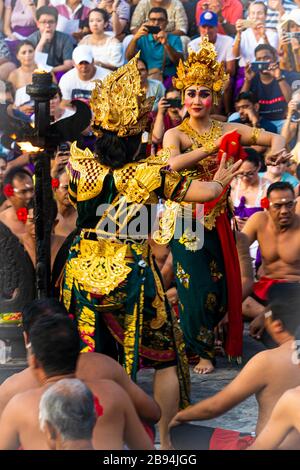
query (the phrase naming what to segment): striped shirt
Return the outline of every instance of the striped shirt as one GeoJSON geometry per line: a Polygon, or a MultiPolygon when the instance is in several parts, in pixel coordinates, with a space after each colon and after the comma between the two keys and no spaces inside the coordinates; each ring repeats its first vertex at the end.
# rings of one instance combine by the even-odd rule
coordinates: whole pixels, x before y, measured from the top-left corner
{"type": "MultiPolygon", "coordinates": [[[[274,29],[277,30],[279,19],[279,12],[275,10],[268,8],[267,12],[266,23],[266,28],[270,29],[274,29]]],[[[282,2],[285,12],[285,13],[289,13],[294,9],[299,7],[297,6],[293,0],[283,0],[282,2]]],[[[269,2],[265,2],[266,4],[269,2]]]]}

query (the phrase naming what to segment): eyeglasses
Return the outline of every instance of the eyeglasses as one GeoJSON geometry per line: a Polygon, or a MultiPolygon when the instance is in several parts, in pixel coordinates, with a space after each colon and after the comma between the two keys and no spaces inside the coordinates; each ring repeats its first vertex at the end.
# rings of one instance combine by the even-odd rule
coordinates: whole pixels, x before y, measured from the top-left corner
{"type": "Polygon", "coordinates": [[[44,21],[39,21],[39,24],[46,25],[48,24],[51,25],[55,24],[57,22],[54,20],[42,20],[44,21]]]}

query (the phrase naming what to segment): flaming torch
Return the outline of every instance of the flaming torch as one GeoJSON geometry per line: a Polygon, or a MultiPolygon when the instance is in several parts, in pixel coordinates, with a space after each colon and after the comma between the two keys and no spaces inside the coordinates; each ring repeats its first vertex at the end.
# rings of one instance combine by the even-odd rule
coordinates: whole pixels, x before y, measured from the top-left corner
{"type": "Polygon", "coordinates": [[[50,295],[50,278],[51,274],[50,265],[51,249],[50,251],[51,229],[49,225],[49,217],[47,213],[49,209],[49,202],[52,197],[52,193],[50,173],[50,153],[46,151],[49,146],[50,134],[49,130],[50,126],[50,100],[54,97],[57,92],[58,87],[53,83],[51,74],[41,70],[35,70],[32,76],[32,84],[26,86],[27,93],[35,103],[35,145],[34,150],[27,147],[25,151],[36,152],[34,161],[35,167],[35,220],[36,242],[36,277],[37,297],[42,298],[50,295]]]}

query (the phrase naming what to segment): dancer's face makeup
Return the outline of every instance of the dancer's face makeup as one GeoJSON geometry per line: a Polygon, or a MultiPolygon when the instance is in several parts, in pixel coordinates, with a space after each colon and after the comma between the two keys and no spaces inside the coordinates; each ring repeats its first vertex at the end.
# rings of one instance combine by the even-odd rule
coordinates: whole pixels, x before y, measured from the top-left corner
{"type": "Polygon", "coordinates": [[[185,90],[184,101],[185,106],[190,115],[196,117],[202,117],[206,115],[210,110],[212,106],[212,93],[210,89],[206,87],[200,86],[191,86],[185,90]]]}

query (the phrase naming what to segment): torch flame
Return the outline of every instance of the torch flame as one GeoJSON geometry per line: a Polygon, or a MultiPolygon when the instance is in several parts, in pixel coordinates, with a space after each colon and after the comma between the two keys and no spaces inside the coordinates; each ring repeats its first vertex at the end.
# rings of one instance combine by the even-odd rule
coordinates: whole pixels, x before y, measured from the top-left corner
{"type": "Polygon", "coordinates": [[[13,134],[10,135],[10,138],[14,140],[15,140],[17,139],[17,135],[13,133],[13,134]]]}
{"type": "Polygon", "coordinates": [[[42,69],[35,69],[33,72],[33,74],[43,74],[48,73],[46,70],[42,69]]]}
{"type": "Polygon", "coordinates": [[[29,153],[36,153],[40,151],[41,151],[45,150],[39,147],[36,147],[31,144],[31,142],[18,142],[18,145],[22,151],[22,152],[29,153]]]}

